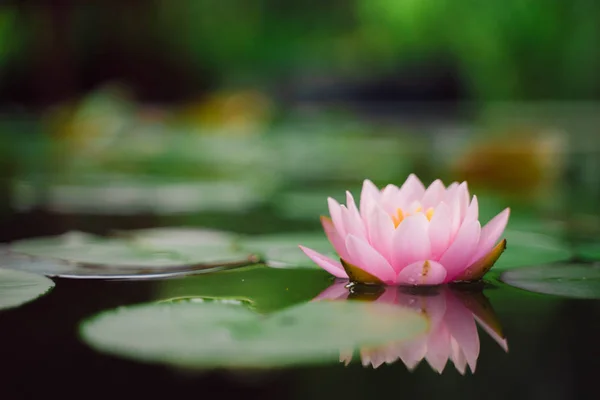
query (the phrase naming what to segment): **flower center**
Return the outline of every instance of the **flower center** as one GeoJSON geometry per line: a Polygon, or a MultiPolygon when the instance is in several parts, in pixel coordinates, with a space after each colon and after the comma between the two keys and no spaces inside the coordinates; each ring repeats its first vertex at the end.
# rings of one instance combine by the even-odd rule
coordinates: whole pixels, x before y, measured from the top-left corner
{"type": "MultiPolygon", "coordinates": [[[[414,210],[414,212],[405,212],[400,208],[397,209],[395,215],[392,215],[392,219],[396,229],[404,219],[409,216],[418,214],[419,213],[423,213],[423,208],[420,206],[414,210]]],[[[434,208],[430,207],[424,213],[428,220],[430,221],[434,213],[434,208]]]]}

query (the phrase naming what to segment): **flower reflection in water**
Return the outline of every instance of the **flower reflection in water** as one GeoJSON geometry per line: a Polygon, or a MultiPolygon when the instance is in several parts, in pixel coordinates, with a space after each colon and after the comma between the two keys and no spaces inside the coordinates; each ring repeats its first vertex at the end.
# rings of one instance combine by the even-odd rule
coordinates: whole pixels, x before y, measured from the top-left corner
{"type": "MultiPolygon", "coordinates": [[[[455,287],[444,286],[418,290],[405,287],[365,287],[357,286],[347,287],[347,280],[334,284],[320,294],[315,300],[361,300],[395,304],[415,310],[426,315],[430,323],[427,333],[413,340],[360,349],[360,355],[363,366],[372,365],[375,369],[384,363],[391,364],[399,359],[412,371],[424,358],[437,373],[441,373],[450,359],[459,373],[465,374],[468,365],[474,374],[480,350],[480,344],[476,322],[497,342],[504,351],[508,351],[508,346],[497,318],[488,300],[481,291],[466,290],[455,287]]],[[[353,350],[341,351],[340,361],[348,365],[352,359],[353,350]]]]}

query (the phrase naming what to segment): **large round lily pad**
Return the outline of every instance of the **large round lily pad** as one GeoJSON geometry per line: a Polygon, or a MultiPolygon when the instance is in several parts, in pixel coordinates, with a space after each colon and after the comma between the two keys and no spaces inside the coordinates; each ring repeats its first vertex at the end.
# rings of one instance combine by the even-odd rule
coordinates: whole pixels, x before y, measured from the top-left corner
{"type": "Polygon", "coordinates": [[[79,232],[70,232],[61,236],[23,240],[11,243],[9,247],[10,254],[15,257],[30,256],[34,259],[19,259],[13,262],[18,269],[31,270],[51,276],[98,278],[157,276],[192,273],[214,268],[231,267],[250,264],[256,261],[256,257],[249,253],[233,249],[232,243],[225,234],[220,235],[212,231],[167,230],[163,231],[159,230],[137,232],[130,232],[119,237],[104,238],[79,232]]]}
{"type": "Polygon", "coordinates": [[[103,312],[83,322],[80,331],[82,339],[96,350],[141,361],[161,363],[186,368],[263,368],[339,361],[339,350],[412,339],[428,330],[428,322],[422,315],[401,307],[360,302],[318,302],[305,304],[265,316],[259,315],[242,306],[215,301],[201,302],[146,304],[103,312]]]}
{"type": "Polygon", "coordinates": [[[54,287],[53,281],[41,275],[1,268],[0,269],[0,310],[17,307],[23,304],[33,300],[43,295],[54,287]]]}
{"type": "Polygon", "coordinates": [[[548,294],[565,297],[588,299],[600,299],[600,265],[596,264],[582,264],[562,263],[551,265],[542,265],[533,267],[521,268],[505,272],[501,275],[500,279],[504,282],[512,286],[533,292],[548,294]]]}

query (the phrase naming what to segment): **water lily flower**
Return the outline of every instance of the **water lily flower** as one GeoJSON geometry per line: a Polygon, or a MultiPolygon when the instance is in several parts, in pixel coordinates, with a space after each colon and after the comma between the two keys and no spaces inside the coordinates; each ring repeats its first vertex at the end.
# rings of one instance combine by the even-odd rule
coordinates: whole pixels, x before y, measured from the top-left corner
{"type": "Polygon", "coordinates": [[[321,217],[322,225],[327,236],[340,258],[339,262],[303,246],[299,246],[314,262],[336,277],[349,279],[355,282],[394,285],[436,285],[456,281],[477,281],[492,267],[506,247],[506,240],[499,241],[508,221],[510,210],[506,209],[497,215],[482,228],[478,218],[478,201],[476,196],[470,197],[466,182],[460,183],[455,182],[446,187],[439,179],[427,187],[412,173],[400,188],[391,184],[380,190],[369,180],[364,180],[358,208],[351,193],[346,191],[347,205],[341,205],[332,198],[328,199],[330,217],[321,217]]]}
{"type": "MultiPolygon", "coordinates": [[[[408,308],[426,315],[429,321],[429,328],[426,334],[409,341],[392,342],[381,346],[360,348],[359,352],[362,364],[376,368],[385,363],[390,364],[400,359],[411,372],[425,359],[434,370],[441,374],[450,359],[460,374],[465,374],[467,366],[474,374],[480,351],[480,344],[476,322],[497,342],[504,351],[508,351],[508,345],[496,316],[489,302],[482,292],[468,292],[457,290],[445,286],[437,288],[437,292],[424,294],[402,292],[402,288],[386,287],[379,293],[371,293],[360,299],[392,304],[408,308]]],[[[315,300],[344,300],[357,295],[349,290],[344,283],[338,282],[321,293],[315,300]]],[[[340,361],[347,365],[352,361],[353,350],[342,350],[340,354],[340,361]]]]}

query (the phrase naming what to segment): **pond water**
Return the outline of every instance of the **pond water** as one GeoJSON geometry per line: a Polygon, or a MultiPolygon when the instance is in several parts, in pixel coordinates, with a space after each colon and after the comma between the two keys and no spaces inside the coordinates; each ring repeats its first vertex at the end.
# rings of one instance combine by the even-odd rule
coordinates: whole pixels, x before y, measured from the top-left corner
{"type": "MultiPolygon", "coordinates": [[[[182,138],[141,145],[133,139],[106,149],[90,146],[71,154],[63,142],[5,136],[14,146],[2,175],[2,203],[0,293],[0,361],[2,365],[2,398],[39,398],[53,393],[98,398],[126,394],[138,397],[235,395],[260,399],[368,398],[379,393],[402,397],[481,399],[530,398],[537,399],[594,398],[596,373],[600,370],[600,255],[597,192],[585,182],[569,180],[566,166],[557,177],[512,171],[516,184],[508,187],[502,174],[514,161],[509,155],[485,167],[493,188],[479,185],[480,219],[485,222],[508,205],[513,210],[506,234],[508,248],[483,282],[423,289],[350,285],[318,268],[296,247],[299,243],[328,254],[333,252],[319,226],[319,215],[327,213],[327,196],[343,199],[346,188],[355,191],[366,176],[382,183],[399,183],[412,171],[422,172],[425,182],[441,174],[451,178],[428,138],[422,143],[400,135],[364,136],[345,133],[334,139],[281,134],[265,138],[182,138]],[[534,194],[522,191],[522,182],[530,187],[542,183],[534,194]],[[359,157],[370,150],[379,156],[359,157]],[[189,154],[192,144],[201,156],[189,154]],[[402,153],[410,142],[414,151],[402,153]]],[[[579,167],[582,155],[569,168],[579,167]]]]}

